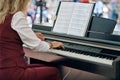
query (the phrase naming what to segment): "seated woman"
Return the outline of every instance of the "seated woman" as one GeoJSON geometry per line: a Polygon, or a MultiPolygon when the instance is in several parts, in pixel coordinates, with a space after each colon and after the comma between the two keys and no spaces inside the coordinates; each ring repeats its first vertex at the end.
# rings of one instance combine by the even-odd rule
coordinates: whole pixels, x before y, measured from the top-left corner
{"type": "Polygon", "coordinates": [[[61,80],[61,77],[58,69],[54,67],[50,66],[46,66],[43,64],[32,65],[28,65],[25,63],[23,47],[22,45],[24,44],[28,46],[28,48],[29,48],[35,51],[42,51],[44,52],[51,48],[64,47],[63,43],[59,42],[48,42],[50,43],[43,41],[45,38],[41,36],[43,35],[40,35],[34,33],[27,23],[26,15],[26,11],[27,5],[28,4],[30,0],[0,0],[0,80],[61,80]],[[38,37],[40,37],[40,39],[38,38],[38,37]],[[37,37],[36,35],[38,35],[37,37]]]}

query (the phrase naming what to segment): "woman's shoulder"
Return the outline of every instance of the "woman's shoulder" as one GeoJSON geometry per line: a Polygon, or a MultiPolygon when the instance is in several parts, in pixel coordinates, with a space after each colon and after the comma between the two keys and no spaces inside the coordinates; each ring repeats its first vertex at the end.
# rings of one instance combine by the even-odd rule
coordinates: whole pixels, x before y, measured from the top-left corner
{"type": "Polygon", "coordinates": [[[23,17],[26,15],[21,11],[19,11],[17,12],[12,16],[21,17],[22,16],[23,17]]]}
{"type": "Polygon", "coordinates": [[[19,11],[13,14],[11,25],[12,24],[13,24],[19,21],[20,20],[25,18],[25,14],[21,11],[19,11]]]}

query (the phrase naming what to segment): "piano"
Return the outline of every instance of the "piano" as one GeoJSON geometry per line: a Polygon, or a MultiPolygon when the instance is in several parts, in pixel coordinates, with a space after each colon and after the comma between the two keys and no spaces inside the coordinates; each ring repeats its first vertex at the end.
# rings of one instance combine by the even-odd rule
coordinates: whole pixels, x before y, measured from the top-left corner
{"type": "MultiPolygon", "coordinates": [[[[120,36],[116,35],[109,35],[108,34],[105,29],[105,33],[107,33],[107,35],[105,34],[98,34],[99,32],[99,30],[96,34],[96,31],[92,31],[94,28],[87,32],[89,33],[85,36],[87,37],[83,37],[64,34],[54,32],[50,31],[52,30],[52,27],[36,25],[32,25],[34,26],[32,27],[35,32],[39,32],[43,33],[46,38],[46,41],[59,41],[64,43],[65,47],[65,49],[50,49],[47,53],[51,55],[61,56],[61,60],[59,60],[55,63],[70,67],[77,69],[83,70],[86,71],[93,73],[102,75],[108,77],[112,80],[120,80],[120,41],[120,36]],[[93,35],[94,33],[95,32],[95,36],[93,35]],[[104,39],[101,38],[105,37],[104,38],[104,39]]],[[[110,33],[113,31],[107,30],[111,32],[108,33],[110,33]]],[[[92,24],[90,25],[92,26],[92,24]]],[[[108,25],[110,25],[109,23],[108,25]]]]}

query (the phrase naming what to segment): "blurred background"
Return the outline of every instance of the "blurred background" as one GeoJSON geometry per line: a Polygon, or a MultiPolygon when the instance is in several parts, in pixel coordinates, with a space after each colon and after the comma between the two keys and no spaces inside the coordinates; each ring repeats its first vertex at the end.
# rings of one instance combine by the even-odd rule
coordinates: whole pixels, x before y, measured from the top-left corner
{"type": "MultiPolygon", "coordinates": [[[[33,24],[44,24],[46,23],[50,25],[53,25],[57,9],[60,1],[78,2],[87,3],[96,3],[93,13],[93,16],[97,16],[106,18],[114,20],[117,22],[117,26],[118,26],[119,26],[120,20],[120,0],[31,0],[31,4],[30,2],[27,12],[27,18],[30,25],[33,24]]],[[[118,30],[119,29],[120,31],[119,27],[117,27],[118,30]]]]}

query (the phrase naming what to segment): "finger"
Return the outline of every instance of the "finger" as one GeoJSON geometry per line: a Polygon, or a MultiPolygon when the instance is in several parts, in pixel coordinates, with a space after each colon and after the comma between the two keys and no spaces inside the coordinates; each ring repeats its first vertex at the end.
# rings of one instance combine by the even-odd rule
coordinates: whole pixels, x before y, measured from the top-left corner
{"type": "Polygon", "coordinates": [[[61,46],[60,46],[63,50],[64,48],[64,44],[61,44],[61,46]]]}
{"type": "Polygon", "coordinates": [[[63,50],[65,48],[63,44],[62,46],[63,50]]]}

